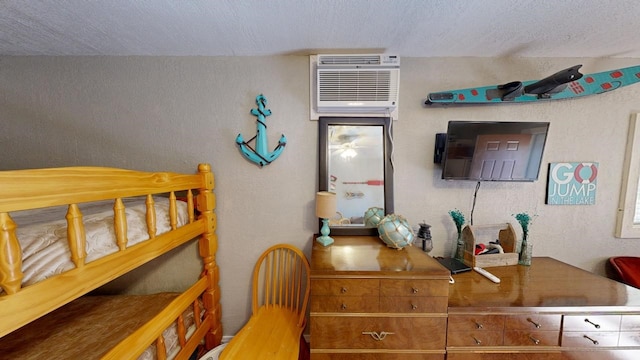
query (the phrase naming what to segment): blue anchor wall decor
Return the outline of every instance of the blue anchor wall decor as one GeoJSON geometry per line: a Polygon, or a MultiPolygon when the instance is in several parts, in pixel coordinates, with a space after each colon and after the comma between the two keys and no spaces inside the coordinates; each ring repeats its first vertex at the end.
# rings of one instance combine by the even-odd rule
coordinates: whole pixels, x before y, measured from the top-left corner
{"type": "Polygon", "coordinates": [[[251,113],[257,117],[257,134],[249,140],[245,142],[242,135],[238,134],[236,141],[243,155],[249,160],[261,166],[267,165],[274,161],[283,151],[287,140],[283,133],[275,149],[271,152],[267,151],[266,116],[271,116],[271,111],[265,108],[268,100],[261,94],[256,97],[257,109],[251,109],[251,113]],[[248,144],[255,139],[255,148],[253,148],[248,144]]]}

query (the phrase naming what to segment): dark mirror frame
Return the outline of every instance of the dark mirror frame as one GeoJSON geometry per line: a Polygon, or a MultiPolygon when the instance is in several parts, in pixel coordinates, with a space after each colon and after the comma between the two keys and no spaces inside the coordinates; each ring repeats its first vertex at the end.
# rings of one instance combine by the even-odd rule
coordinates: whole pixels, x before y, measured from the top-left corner
{"type": "MultiPolygon", "coordinates": [[[[334,125],[371,126],[383,126],[383,147],[384,169],[384,205],[385,215],[390,214],[394,212],[393,180],[393,168],[391,159],[392,147],[392,129],[391,118],[385,117],[319,117],[319,191],[328,191],[329,187],[329,176],[328,172],[330,156],[329,146],[328,131],[329,126],[334,125]]],[[[377,228],[373,227],[349,227],[331,226],[330,235],[378,235],[377,228]]],[[[318,230],[323,225],[320,220],[318,230]]]]}

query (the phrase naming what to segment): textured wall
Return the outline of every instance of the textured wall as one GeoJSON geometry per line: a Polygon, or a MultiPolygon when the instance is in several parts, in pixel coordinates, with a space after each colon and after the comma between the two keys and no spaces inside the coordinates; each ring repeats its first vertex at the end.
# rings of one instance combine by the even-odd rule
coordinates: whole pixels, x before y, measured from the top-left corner
{"type": "MultiPolygon", "coordinates": [[[[85,165],[111,166],[147,170],[195,171],[198,162],[210,162],[216,175],[218,226],[224,330],[227,335],[234,334],[247,319],[250,309],[250,276],[255,259],[267,246],[279,242],[293,243],[308,252],[317,222],[313,213],[313,200],[317,185],[317,122],[309,121],[308,58],[304,56],[155,58],[135,57],[0,57],[0,169],[85,165]],[[284,152],[273,164],[261,169],[241,158],[233,139],[241,132],[246,138],[255,133],[255,117],[249,114],[257,94],[264,92],[273,115],[267,118],[271,148],[283,132],[289,141],[284,152]]],[[[555,59],[402,58],[399,120],[394,123],[396,212],[405,215],[413,225],[424,220],[432,225],[435,256],[449,253],[456,229],[446,212],[457,207],[469,217],[475,182],[446,182],[440,179],[440,169],[433,162],[434,133],[446,131],[447,120],[510,120],[551,121],[551,126],[539,181],[532,183],[483,183],[478,193],[474,219],[475,224],[516,223],[511,214],[524,211],[537,215],[531,228],[535,256],[551,256],[588,270],[602,273],[606,257],[621,254],[640,255],[640,240],[613,238],[629,114],[640,110],[640,84],[591,98],[544,104],[434,109],[421,106],[427,92],[540,78],[576,63],[584,63],[584,72],[594,72],[637,64],[637,60],[555,59]],[[596,161],[600,163],[596,206],[545,206],[547,163],[560,161],[596,161]]],[[[199,274],[196,246],[185,246],[112,284],[109,288],[138,292],[184,289],[199,274]]]]}

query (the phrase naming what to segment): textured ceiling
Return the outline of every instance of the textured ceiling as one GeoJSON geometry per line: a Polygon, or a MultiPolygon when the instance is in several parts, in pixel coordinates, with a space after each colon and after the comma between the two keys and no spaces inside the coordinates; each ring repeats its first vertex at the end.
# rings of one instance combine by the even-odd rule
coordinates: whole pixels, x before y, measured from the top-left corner
{"type": "Polygon", "coordinates": [[[1,0],[0,5],[0,55],[104,55],[125,56],[132,55],[155,56],[259,56],[266,55],[359,52],[392,53],[408,57],[453,57],[468,56],[491,57],[513,56],[528,57],[629,57],[640,58],[640,32],[636,23],[640,17],[640,3],[636,0],[332,0],[14,0],[1,0]]]}

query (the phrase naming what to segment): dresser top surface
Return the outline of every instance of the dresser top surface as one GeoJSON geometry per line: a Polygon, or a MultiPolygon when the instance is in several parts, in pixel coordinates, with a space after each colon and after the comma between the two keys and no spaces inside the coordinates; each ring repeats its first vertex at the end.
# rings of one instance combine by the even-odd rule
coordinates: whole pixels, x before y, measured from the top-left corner
{"type": "Polygon", "coordinates": [[[370,276],[383,277],[387,276],[444,279],[449,279],[449,271],[432,258],[416,247],[408,246],[401,250],[393,249],[386,246],[381,240],[374,236],[333,236],[334,243],[326,247],[314,241],[311,259],[311,277],[340,275],[344,276],[370,276]]]}
{"type": "Polygon", "coordinates": [[[452,275],[456,283],[450,286],[449,297],[449,308],[493,308],[500,307],[505,308],[524,307],[541,308],[576,308],[593,307],[595,312],[600,308],[618,307],[622,310],[640,309],[640,290],[578,268],[548,257],[535,257],[530,267],[521,265],[494,267],[485,269],[502,280],[499,284],[494,283],[474,271],[452,275]]]}

